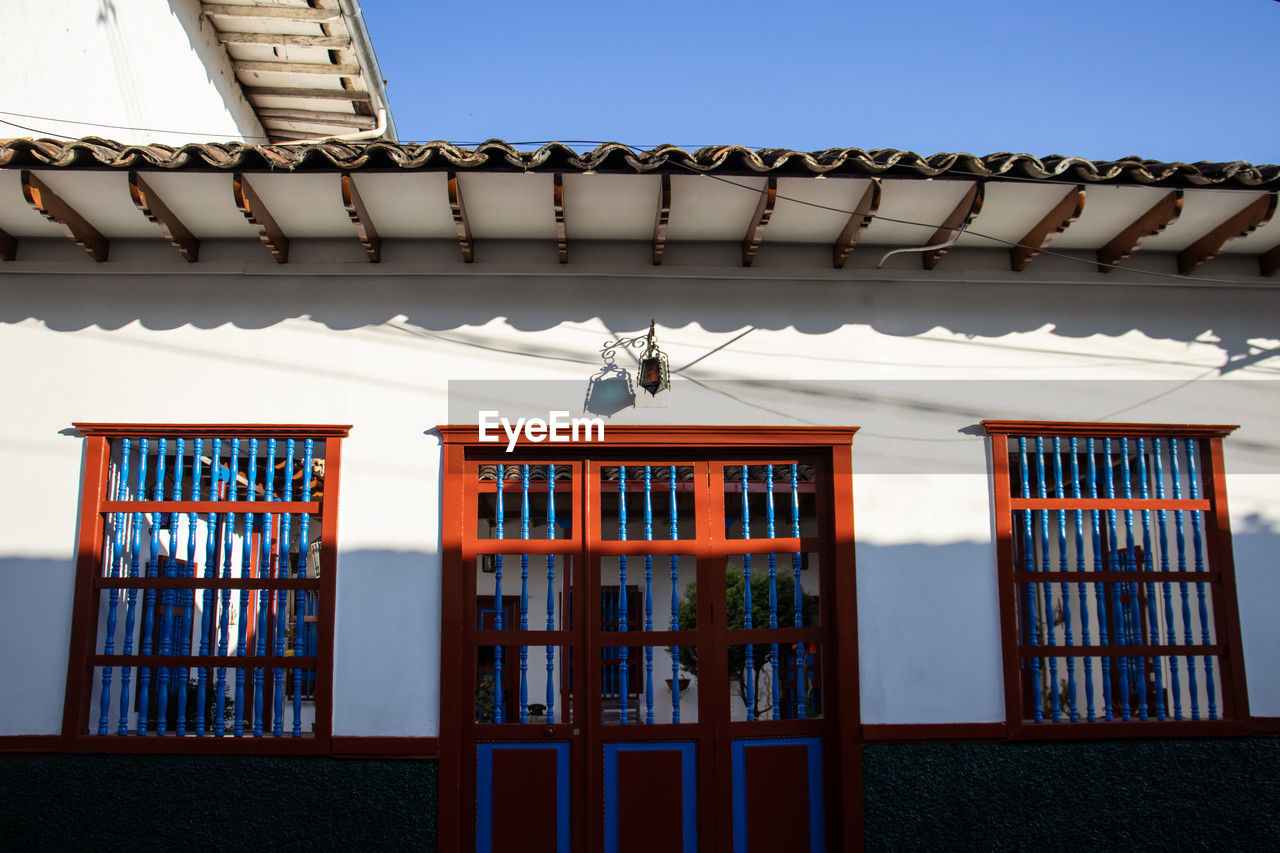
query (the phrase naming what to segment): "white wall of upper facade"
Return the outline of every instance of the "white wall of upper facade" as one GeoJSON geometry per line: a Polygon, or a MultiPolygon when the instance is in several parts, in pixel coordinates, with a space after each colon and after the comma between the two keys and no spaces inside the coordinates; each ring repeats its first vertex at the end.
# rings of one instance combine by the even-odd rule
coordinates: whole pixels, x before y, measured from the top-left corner
{"type": "Polygon", "coordinates": [[[193,141],[265,141],[262,129],[236,79],[229,60],[210,23],[201,15],[199,0],[9,0],[4,5],[8,39],[0,60],[0,79],[4,79],[3,120],[25,126],[0,125],[0,136],[97,136],[128,143],[163,143],[175,145],[193,141]]]}
{"type": "Polygon", "coordinates": [[[0,279],[0,394],[9,412],[0,445],[0,499],[0,675],[8,686],[0,710],[2,734],[55,732],[61,721],[83,441],[65,433],[72,421],[354,423],[342,455],[333,729],[344,735],[435,735],[439,729],[440,557],[440,447],[430,428],[451,421],[450,396],[472,394],[471,408],[578,408],[604,339],[642,332],[656,315],[660,342],[683,377],[663,405],[620,412],[613,423],[856,424],[854,480],[863,722],[871,723],[984,722],[1004,719],[987,443],[973,428],[981,417],[1241,423],[1225,445],[1252,712],[1280,716],[1280,681],[1268,664],[1280,651],[1270,605],[1280,594],[1274,555],[1280,534],[1280,472],[1276,471],[1277,361],[1266,353],[1279,345],[1263,331],[1280,306],[1277,291],[1223,289],[1210,295],[1179,288],[1089,288],[952,285],[821,285],[742,281],[665,282],[589,279],[183,276],[7,275],[0,279]],[[479,380],[515,380],[486,402],[479,380]]]}

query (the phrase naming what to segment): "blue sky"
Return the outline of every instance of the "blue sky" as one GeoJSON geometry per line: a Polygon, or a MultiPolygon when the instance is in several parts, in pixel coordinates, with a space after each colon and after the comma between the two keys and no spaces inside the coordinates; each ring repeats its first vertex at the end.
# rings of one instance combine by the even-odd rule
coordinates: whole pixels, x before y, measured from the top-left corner
{"type": "Polygon", "coordinates": [[[1280,163],[1280,1],[1038,3],[973,2],[717,3],[446,3],[423,0],[361,0],[402,140],[614,140],[645,147],[667,142],[689,147],[726,144],[817,150],[834,147],[895,148],[934,152],[1065,154],[1106,160],[1128,155],[1164,160],[1280,163]]]}

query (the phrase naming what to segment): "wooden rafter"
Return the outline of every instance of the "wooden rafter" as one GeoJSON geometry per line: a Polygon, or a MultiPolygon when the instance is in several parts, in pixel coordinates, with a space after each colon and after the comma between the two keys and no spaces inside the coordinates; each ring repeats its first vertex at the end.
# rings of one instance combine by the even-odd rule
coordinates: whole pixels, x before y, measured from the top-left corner
{"type": "Polygon", "coordinates": [[[654,265],[661,265],[665,249],[671,208],[671,180],[669,174],[663,173],[661,177],[661,185],[658,200],[656,217],[652,243],[654,265]]]}
{"type": "Polygon", "coordinates": [[[1225,246],[1233,240],[1247,235],[1270,221],[1277,208],[1277,193],[1270,192],[1256,199],[1178,254],[1178,273],[1185,275],[1192,273],[1204,263],[1219,254],[1225,246]]]}
{"type": "Polygon", "coordinates": [[[359,193],[352,177],[349,173],[344,173],[340,180],[343,205],[355,228],[358,237],[370,261],[377,264],[380,260],[381,239],[359,193]]]}
{"type": "Polygon", "coordinates": [[[17,244],[17,240],[1,228],[0,230],[0,260],[7,261],[14,261],[16,258],[17,244]]]}
{"type": "Polygon", "coordinates": [[[303,21],[319,23],[327,23],[339,21],[342,15],[339,9],[320,9],[291,6],[271,6],[212,4],[205,3],[202,9],[203,13],[210,16],[219,15],[240,18],[303,21]]]}
{"type": "Polygon", "coordinates": [[[61,226],[69,237],[96,261],[106,262],[109,252],[109,241],[83,217],[33,173],[25,169],[19,174],[24,196],[34,209],[47,219],[61,226]]]}
{"type": "Polygon", "coordinates": [[[288,122],[305,122],[311,124],[327,124],[342,127],[352,127],[366,129],[376,127],[377,121],[375,117],[328,111],[279,108],[258,108],[256,111],[259,118],[288,122]]]}
{"type": "Polygon", "coordinates": [[[289,244],[288,238],[266,208],[243,174],[235,173],[233,179],[233,191],[237,207],[245,217],[258,231],[260,240],[278,263],[286,263],[288,258],[289,244]]]}
{"type": "Polygon", "coordinates": [[[1260,273],[1264,276],[1273,276],[1280,271],[1280,243],[1276,246],[1259,256],[1260,273]]]}
{"type": "Polygon", "coordinates": [[[761,192],[759,200],[742,242],[743,260],[743,267],[750,267],[763,239],[763,233],[771,217],[777,198],[777,180],[776,176],[770,176],[761,192]]]}
{"type": "Polygon", "coordinates": [[[850,254],[856,246],[862,232],[871,222],[881,203],[882,195],[882,185],[879,178],[871,177],[870,184],[833,245],[833,268],[842,269],[850,254]]]}
{"type": "Polygon", "coordinates": [[[455,225],[459,246],[465,263],[472,263],[474,259],[474,245],[468,220],[458,177],[455,172],[451,171],[447,173],[447,184],[449,204],[455,225]]]}
{"type": "MultiPolygon", "coordinates": [[[[981,211],[984,199],[984,184],[979,180],[973,184],[936,232],[930,238],[927,245],[943,244],[955,239],[961,229],[968,226],[981,211]]],[[[925,270],[933,270],[944,255],[948,252],[950,247],[932,250],[922,253],[922,263],[925,270]]]]}
{"type": "Polygon", "coordinates": [[[247,60],[232,60],[233,67],[236,71],[251,72],[278,72],[283,73],[346,76],[360,76],[360,65],[353,63],[319,63],[247,60]]]}
{"type": "Polygon", "coordinates": [[[1083,211],[1086,199],[1086,193],[1083,185],[1078,185],[1067,193],[1059,203],[1010,250],[1012,271],[1023,271],[1040,252],[1046,248],[1056,234],[1065,231],[1068,226],[1077,220],[1083,211]]]}
{"type": "Polygon", "coordinates": [[[351,47],[351,39],[345,36],[313,35],[305,35],[274,33],[223,32],[217,33],[218,41],[223,44],[316,47],[335,49],[346,49],[351,47]]]}
{"type": "Polygon", "coordinates": [[[1135,252],[1143,240],[1160,232],[1177,220],[1183,208],[1183,190],[1175,190],[1166,195],[1141,216],[1110,241],[1097,253],[1098,268],[1101,273],[1109,273],[1118,264],[1135,252]]]}
{"type": "Polygon", "coordinates": [[[557,250],[559,263],[564,264],[568,262],[566,221],[563,182],[562,173],[555,173],[553,184],[553,204],[556,227],[557,250]]]}
{"type": "Polygon", "coordinates": [[[353,90],[325,89],[292,89],[285,87],[257,87],[247,86],[242,89],[248,98],[263,97],[283,97],[310,100],[345,101],[372,103],[372,95],[368,92],[353,90]]]}
{"type": "Polygon", "coordinates": [[[138,172],[130,171],[128,177],[130,194],[133,202],[148,220],[156,224],[165,238],[187,262],[197,262],[200,242],[161,199],[138,172]]]}

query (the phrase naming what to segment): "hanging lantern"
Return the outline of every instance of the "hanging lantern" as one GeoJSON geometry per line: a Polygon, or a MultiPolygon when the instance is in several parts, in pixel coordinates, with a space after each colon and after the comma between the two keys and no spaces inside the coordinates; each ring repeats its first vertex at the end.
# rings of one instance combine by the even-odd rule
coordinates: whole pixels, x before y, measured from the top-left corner
{"type": "Polygon", "coordinates": [[[670,388],[669,375],[669,367],[667,355],[656,345],[654,321],[652,319],[646,342],[646,350],[639,362],[638,373],[638,385],[652,395],[656,395],[659,391],[670,388]]]}

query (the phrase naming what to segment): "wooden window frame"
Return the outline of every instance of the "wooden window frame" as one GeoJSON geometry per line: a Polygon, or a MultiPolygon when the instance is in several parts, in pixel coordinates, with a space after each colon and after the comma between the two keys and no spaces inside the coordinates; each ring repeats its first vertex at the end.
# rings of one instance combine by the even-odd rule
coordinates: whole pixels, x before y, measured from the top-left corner
{"type": "Polygon", "coordinates": [[[990,443],[1006,717],[1005,729],[1008,740],[1048,740],[1245,735],[1252,731],[1244,669],[1223,454],[1223,438],[1239,427],[1231,425],[1211,425],[983,420],[990,443]],[[1020,652],[1013,509],[1009,455],[1018,439],[1038,436],[1191,439],[1197,443],[1204,491],[1202,499],[1210,505],[1204,512],[1206,558],[1218,578],[1213,590],[1213,609],[1223,706],[1220,720],[1145,720],[1034,722],[1023,717],[1023,690],[1020,652]]]}
{"type": "Polygon", "coordinates": [[[57,751],[88,753],[235,754],[324,754],[360,751],[360,745],[335,743],[332,733],[333,644],[336,589],[336,567],[339,483],[342,441],[350,432],[350,425],[76,423],[72,425],[86,441],[76,552],[76,578],[63,721],[57,751]],[[205,736],[90,734],[90,724],[99,609],[102,552],[112,439],[141,438],[310,439],[323,443],[325,463],[324,489],[320,497],[320,607],[315,690],[315,734],[301,737],[205,736]]]}

